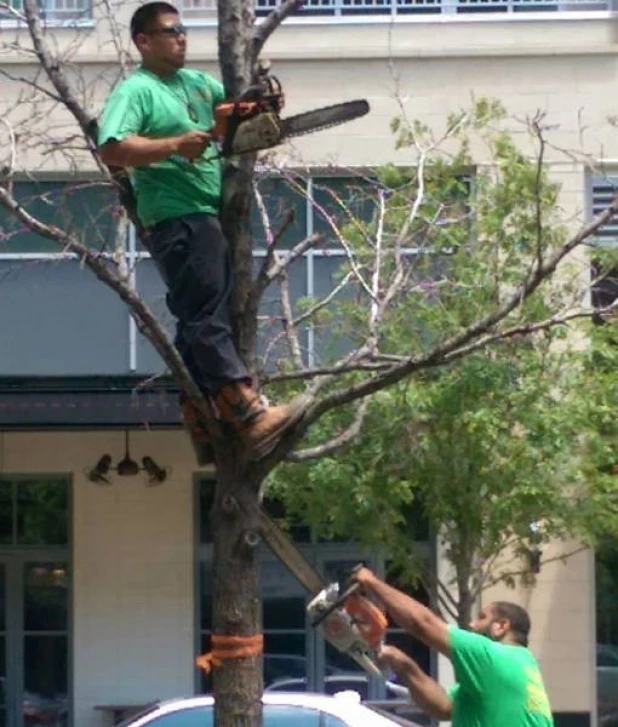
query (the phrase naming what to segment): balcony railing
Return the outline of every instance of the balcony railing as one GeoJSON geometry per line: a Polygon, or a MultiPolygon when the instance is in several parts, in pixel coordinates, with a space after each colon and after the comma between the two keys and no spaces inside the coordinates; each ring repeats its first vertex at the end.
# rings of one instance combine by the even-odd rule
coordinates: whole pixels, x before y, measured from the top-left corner
{"type": "MultiPolygon", "coordinates": [[[[612,10],[617,0],[343,0],[306,0],[295,17],[341,16],[427,15],[432,14],[469,14],[473,13],[496,14],[527,12],[546,12],[588,10],[612,10]]],[[[60,22],[88,19],[92,17],[92,0],[40,0],[41,13],[43,20],[60,22]]],[[[178,4],[186,19],[215,19],[217,11],[217,0],[179,0],[178,4]]],[[[281,0],[256,0],[256,14],[262,17],[281,4],[281,0]]],[[[18,11],[22,10],[24,0],[8,0],[8,4],[18,11]]],[[[10,14],[0,12],[0,19],[11,18],[10,14]]]]}
{"type": "MultiPolygon", "coordinates": [[[[537,0],[306,0],[295,17],[336,16],[356,16],[454,14],[491,13],[496,14],[530,12],[548,12],[594,10],[613,10],[613,0],[537,0]]],[[[195,19],[213,17],[216,13],[216,0],[181,0],[180,5],[186,18],[195,19]]],[[[280,4],[281,0],[256,0],[256,15],[264,15],[280,4]]]]}
{"type": "MultiPolygon", "coordinates": [[[[91,0],[39,0],[39,4],[42,20],[47,21],[61,22],[79,20],[87,20],[92,17],[92,4],[91,0]]],[[[23,0],[3,0],[19,13],[23,12],[23,0]]],[[[0,19],[15,18],[11,13],[4,12],[0,12],[0,19]]]]}

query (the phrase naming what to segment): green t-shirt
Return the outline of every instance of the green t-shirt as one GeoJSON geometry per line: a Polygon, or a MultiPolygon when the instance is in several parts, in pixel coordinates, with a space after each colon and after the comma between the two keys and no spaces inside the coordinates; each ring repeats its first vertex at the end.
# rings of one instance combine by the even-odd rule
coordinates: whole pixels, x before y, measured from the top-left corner
{"type": "Polygon", "coordinates": [[[449,641],[457,684],[448,692],[453,704],[452,727],[553,727],[553,720],[549,700],[544,686],[538,663],[532,653],[526,647],[497,643],[485,636],[450,626],[449,631],[449,641]]]}
{"type": "MultiPolygon", "coordinates": [[[[98,139],[99,147],[112,139],[119,141],[133,135],[157,138],[176,136],[191,130],[210,130],[214,123],[213,108],[224,100],[224,89],[221,83],[209,75],[200,71],[181,69],[170,79],[164,79],[140,66],[131,76],[117,85],[109,96],[101,118],[98,139]]],[[[194,163],[176,154],[165,160],[131,170],[131,179],[137,198],[138,217],[146,227],[163,220],[195,212],[218,214],[221,194],[221,169],[215,145],[210,145],[194,163]]]]}

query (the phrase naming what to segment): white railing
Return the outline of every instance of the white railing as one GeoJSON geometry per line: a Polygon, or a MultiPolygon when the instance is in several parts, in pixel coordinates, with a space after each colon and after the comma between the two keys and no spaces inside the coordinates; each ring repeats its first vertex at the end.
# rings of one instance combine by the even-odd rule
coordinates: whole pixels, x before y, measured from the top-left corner
{"type": "MultiPolygon", "coordinates": [[[[590,10],[612,10],[617,0],[305,0],[296,17],[339,16],[422,15],[447,13],[451,14],[540,12],[590,10]]],[[[92,17],[92,0],[40,0],[41,13],[44,20],[60,21],[82,20],[92,17]]],[[[215,19],[217,11],[217,0],[177,0],[185,19],[215,19]]],[[[279,6],[282,0],[256,0],[256,14],[262,16],[279,6]]],[[[22,0],[7,0],[17,11],[22,9],[22,0]]],[[[9,18],[9,14],[0,12],[0,18],[9,18]]]]}
{"type": "MultiPolygon", "coordinates": [[[[382,15],[419,15],[449,13],[456,14],[483,13],[553,12],[557,11],[612,10],[615,0],[306,0],[295,17],[327,16],[382,15]]],[[[179,0],[185,17],[196,19],[216,16],[216,0],[179,0]]],[[[256,11],[258,15],[263,15],[280,5],[281,0],[256,0],[256,11]]]]}

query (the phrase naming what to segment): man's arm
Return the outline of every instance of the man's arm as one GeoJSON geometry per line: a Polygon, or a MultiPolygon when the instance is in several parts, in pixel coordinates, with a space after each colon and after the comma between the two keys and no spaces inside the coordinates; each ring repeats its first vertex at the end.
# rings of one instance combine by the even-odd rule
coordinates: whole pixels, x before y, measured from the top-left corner
{"type": "Polygon", "coordinates": [[[381,667],[385,666],[393,670],[409,691],[413,700],[423,711],[439,720],[450,720],[452,713],[452,702],[443,687],[421,669],[415,661],[395,647],[391,646],[384,646],[379,654],[378,662],[381,667]]]}
{"type": "Polygon", "coordinates": [[[448,624],[419,602],[387,584],[381,580],[367,568],[362,568],[354,574],[353,579],[357,581],[367,593],[374,595],[384,606],[395,622],[403,629],[429,646],[450,657],[448,624]]]}
{"type": "Polygon", "coordinates": [[[191,160],[199,157],[210,142],[210,134],[200,131],[191,131],[179,136],[156,139],[149,138],[137,135],[131,135],[119,141],[113,139],[108,141],[99,148],[100,155],[103,162],[109,166],[118,167],[139,167],[158,162],[177,154],[191,160]]]}

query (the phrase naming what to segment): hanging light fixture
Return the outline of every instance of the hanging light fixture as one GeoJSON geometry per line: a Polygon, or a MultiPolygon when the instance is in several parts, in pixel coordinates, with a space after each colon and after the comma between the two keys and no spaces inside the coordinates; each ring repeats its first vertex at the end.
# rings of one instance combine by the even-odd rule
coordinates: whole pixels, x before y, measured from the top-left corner
{"type": "Polygon", "coordinates": [[[99,485],[111,485],[108,472],[115,471],[120,477],[132,477],[138,475],[142,471],[148,473],[148,486],[155,486],[164,482],[168,475],[168,470],[159,466],[151,456],[142,457],[142,467],[131,457],[129,445],[129,431],[125,429],[125,455],[116,466],[112,466],[112,456],[106,453],[102,455],[93,468],[87,472],[87,476],[90,481],[99,485]]]}

